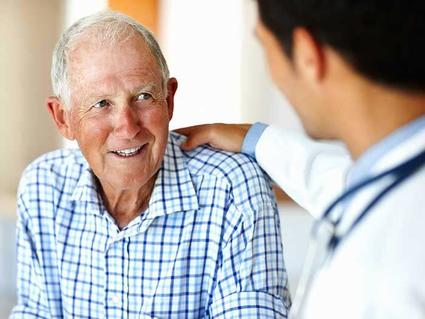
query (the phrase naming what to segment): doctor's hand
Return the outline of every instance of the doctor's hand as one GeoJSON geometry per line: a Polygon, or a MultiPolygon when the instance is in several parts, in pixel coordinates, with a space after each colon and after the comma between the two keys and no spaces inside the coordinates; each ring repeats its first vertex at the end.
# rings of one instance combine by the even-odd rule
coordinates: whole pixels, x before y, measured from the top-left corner
{"type": "Polygon", "coordinates": [[[217,123],[215,124],[209,124],[199,125],[177,129],[176,132],[181,134],[187,136],[187,140],[180,145],[183,150],[191,150],[202,144],[208,144],[212,147],[232,152],[240,152],[246,134],[251,126],[251,124],[225,124],[217,123]]]}

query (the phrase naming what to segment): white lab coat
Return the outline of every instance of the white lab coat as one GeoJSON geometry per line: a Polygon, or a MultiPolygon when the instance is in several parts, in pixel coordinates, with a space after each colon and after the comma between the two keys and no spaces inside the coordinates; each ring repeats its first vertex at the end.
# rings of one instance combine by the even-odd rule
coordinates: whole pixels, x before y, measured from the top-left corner
{"type": "MultiPolygon", "coordinates": [[[[425,318],[425,167],[420,171],[395,189],[372,209],[367,216],[340,245],[332,258],[325,263],[316,275],[310,290],[302,318],[313,318],[342,319],[407,318],[412,319],[425,318]]],[[[271,126],[264,131],[256,147],[256,158],[265,171],[297,202],[311,212],[314,217],[319,217],[329,203],[344,190],[347,172],[352,164],[348,153],[339,147],[315,142],[301,135],[284,131],[271,126]]],[[[425,129],[406,140],[373,166],[373,171],[377,172],[382,171],[406,160],[425,148],[425,129]]],[[[346,211],[341,227],[345,230],[375,194],[384,187],[388,180],[383,180],[359,192],[351,202],[346,211]]]]}

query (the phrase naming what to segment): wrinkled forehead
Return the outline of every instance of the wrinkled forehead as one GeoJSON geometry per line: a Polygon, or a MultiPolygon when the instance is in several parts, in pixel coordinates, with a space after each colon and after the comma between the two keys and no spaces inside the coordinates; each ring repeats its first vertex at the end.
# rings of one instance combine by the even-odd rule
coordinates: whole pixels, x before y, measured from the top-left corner
{"type": "Polygon", "coordinates": [[[133,31],[130,35],[122,36],[105,42],[103,38],[92,34],[87,34],[75,41],[67,55],[67,77],[71,88],[80,83],[92,83],[91,79],[94,75],[97,78],[109,75],[119,75],[128,72],[134,73],[135,76],[141,76],[149,78],[153,81],[162,82],[162,74],[159,66],[151,50],[142,36],[133,31]]]}
{"type": "MultiPolygon", "coordinates": [[[[83,62],[89,57],[91,53],[98,51],[105,50],[106,55],[108,51],[112,53],[124,47],[127,48],[131,47],[135,49],[139,55],[149,59],[154,59],[153,53],[142,36],[129,26],[128,26],[123,29],[113,32],[107,29],[95,27],[87,29],[83,33],[76,37],[67,45],[66,56],[68,66],[74,66],[83,62]]],[[[68,67],[68,72],[70,72],[68,67]]]]}

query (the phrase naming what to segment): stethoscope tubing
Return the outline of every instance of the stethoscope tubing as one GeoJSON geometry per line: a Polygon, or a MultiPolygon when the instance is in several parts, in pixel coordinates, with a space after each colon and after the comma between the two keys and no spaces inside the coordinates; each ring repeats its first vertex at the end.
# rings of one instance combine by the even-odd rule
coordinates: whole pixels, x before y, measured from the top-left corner
{"type": "MultiPolygon", "coordinates": [[[[363,188],[388,176],[394,176],[395,180],[382,190],[363,210],[358,216],[344,235],[337,236],[335,230],[328,247],[334,252],[343,239],[348,237],[348,236],[368,214],[374,206],[392,190],[393,190],[410,176],[417,172],[425,163],[425,150],[408,160],[392,168],[381,173],[366,179],[353,186],[336,199],[328,208],[322,216],[324,216],[316,222],[314,231],[317,231],[319,224],[326,221],[335,207],[354,194],[363,188]]],[[[342,217],[342,213],[336,221],[329,221],[333,225],[334,231],[338,226],[342,217]]]]}

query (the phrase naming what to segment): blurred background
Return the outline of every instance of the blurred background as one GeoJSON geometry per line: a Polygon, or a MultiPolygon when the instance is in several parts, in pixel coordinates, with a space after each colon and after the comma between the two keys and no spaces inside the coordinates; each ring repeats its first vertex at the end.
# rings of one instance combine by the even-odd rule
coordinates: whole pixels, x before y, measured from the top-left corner
{"type": "MultiPolygon", "coordinates": [[[[0,0],[0,92],[0,145],[2,152],[0,159],[0,318],[6,318],[15,301],[15,228],[16,218],[15,195],[21,171],[35,158],[45,152],[61,147],[71,147],[75,146],[61,139],[55,129],[44,105],[45,98],[52,93],[49,76],[51,52],[61,32],[80,17],[108,8],[132,16],[150,29],[156,36],[168,61],[171,75],[177,78],[179,82],[172,128],[207,122],[251,122],[260,121],[301,131],[300,123],[286,102],[271,83],[260,47],[253,33],[257,15],[255,1],[249,0],[80,0],[0,0]]],[[[284,248],[292,294],[296,288],[306,248],[311,222],[310,216],[286,197],[280,190],[276,190],[279,200],[284,248]]]]}

